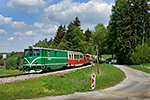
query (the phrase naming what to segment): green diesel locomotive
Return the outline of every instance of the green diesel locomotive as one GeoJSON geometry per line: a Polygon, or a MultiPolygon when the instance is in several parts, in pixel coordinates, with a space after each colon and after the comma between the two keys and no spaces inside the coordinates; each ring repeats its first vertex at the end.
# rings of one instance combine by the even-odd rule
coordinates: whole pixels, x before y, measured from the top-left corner
{"type": "Polygon", "coordinates": [[[67,51],[63,50],[51,49],[45,48],[29,47],[29,49],[24,49],[24,62],[23,62],[24,64],[23,65],[24,71],[28,73],[32,73],[34,72],[39,73],[43,71],[53,69],[65,67],[68,67],[68,58],[67,51]]]}

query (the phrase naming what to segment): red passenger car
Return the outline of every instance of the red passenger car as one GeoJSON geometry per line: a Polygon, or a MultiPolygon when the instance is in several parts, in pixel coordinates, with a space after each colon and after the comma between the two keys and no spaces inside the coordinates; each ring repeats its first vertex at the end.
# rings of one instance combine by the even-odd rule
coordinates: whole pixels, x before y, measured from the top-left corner
{"type": "Polygon", "coordinates": [[[91,55],[87,54],[83,54],[80,52],[78,52],[68,51],[68,66],[80,66],[80,65],[92,63],[91,55]]]}

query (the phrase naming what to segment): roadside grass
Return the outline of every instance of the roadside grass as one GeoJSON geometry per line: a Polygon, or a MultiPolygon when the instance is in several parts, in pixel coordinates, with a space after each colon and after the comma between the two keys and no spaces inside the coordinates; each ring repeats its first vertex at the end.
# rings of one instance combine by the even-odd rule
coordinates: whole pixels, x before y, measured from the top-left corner
{"type": "Polygon", "coordinates": [[[5,68],[4,67],[4,66],[0,66],[0,70],[5,68]]]}
{"type": "Polygon", "coordinates": [[[150,63],[146,63],[148,64],[135,65],[125,65],[128,67],[142,71],[150,74],[150,63]]]}
{"type": "MultiPolygon", "coordinates": [[[[5,70],[5,75],[10,75],[23,74],[24,72],[23,71],[15,70],[5,70]]],[[[4,76],[4,69],[1,68],[0,71],[0,76],[4,76]]],[[[3,66],[3,68],[4,68],[4,67],[3,66]]]]}
{"type": "MultiPolygon", "coordinates": [[[[89,74],[91,69],[91,67],[87,68],[86,68],[72,72],[65,74],[52,75],[50,76],[40,78],[30,79],[24,81],[20,81],[11,83],[4,84],[0,84],[0,98],[1,100],[23,99],[36,98],[40,97],[53,96],[59,95],[70,94],[76,92],[82,92],[89,91],[89,90],[91,86],[91,75],[89,74]]],[[[125,77],[124,73],[119,69],[104,63],[101,63],[99,66],[100,70],[100,74],[98,75],[96,74],[97,72],[97,65],[94,66],[92,72],[93,74],[94,72],[97,76],[96,77],[96,87],[95,87],[97,90],[107,88],[115,85],[121,82],[125,77]]]]}
{"type": "MultiPolygon", "coordinates": [[[[148,64],[135,65],[123,65],[134,69],[136,69],[150,74],[150,63],[146,63],[148,64]]],[[[112,60],[112,56],[108,54],[109,55],[105,54],[107,55],[102,55],[102,58],[106,60],[111,61],[112,60]]]]}
{"type": "Polygon", "coordinates": [[[103,53],[102,58],[108,61],[112,61],[110,60],[115,59],[115,55],[114,55],[113,59],[111,54],[104,54],[103,53]]]}

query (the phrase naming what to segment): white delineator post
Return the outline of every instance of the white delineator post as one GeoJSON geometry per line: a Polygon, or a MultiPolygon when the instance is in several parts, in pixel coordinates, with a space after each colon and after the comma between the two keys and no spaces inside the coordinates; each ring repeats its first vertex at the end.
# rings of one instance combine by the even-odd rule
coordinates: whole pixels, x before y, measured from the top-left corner
{"type": "Polygon", "coordinates": [[[91,87],[93,89],[95,89],[96,75],[94,73],[92,74],[91,87]]]}
{"type": "Polygon", "coordinates": [[[4,77],[5,75],[5,71],[6,63],[7,55],[5,54],[3,54],[4,64],[4,77]]]}

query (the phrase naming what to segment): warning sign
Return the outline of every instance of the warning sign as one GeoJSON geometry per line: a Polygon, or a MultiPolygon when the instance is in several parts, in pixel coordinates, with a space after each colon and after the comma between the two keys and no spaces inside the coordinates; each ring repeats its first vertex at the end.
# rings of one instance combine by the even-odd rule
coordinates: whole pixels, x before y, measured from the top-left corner
{"type": "Polygon", "coordinates": [[[95,80],[96,82],[95,78],[96,80],[96,75],[93,73],[92,75],[91,86],[92,89],[95,89],[95,80]]]}

